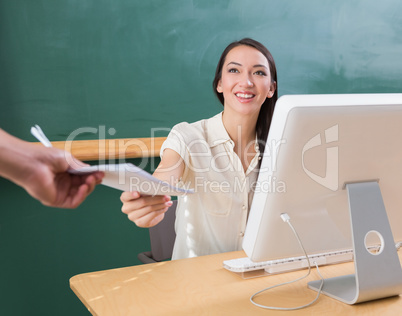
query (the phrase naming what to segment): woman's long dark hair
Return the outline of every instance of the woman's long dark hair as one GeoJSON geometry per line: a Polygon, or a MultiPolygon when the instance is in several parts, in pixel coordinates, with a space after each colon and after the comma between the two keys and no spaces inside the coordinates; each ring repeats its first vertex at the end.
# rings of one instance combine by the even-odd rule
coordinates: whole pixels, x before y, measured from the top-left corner
{"type": "Polygon", "coordinates": [[[242,45],[252,47],[258,50],[266,57],[268,61],[271,78],[272,83],[276,83],[276,88],[274,94],[271,98],[267,98],[261,107],[257,121],[256,128],[257,137],[261,156],[263,155],[274,109],[278,96],[278,87],[276,66],[273,57],[267,48],[259,42],[249,38],[245,38],[241,40],[233,42],[226,47],[221,56],[217,66],[215,76],[213,82],[213,89],[221,104],[224,105],[224,100],[223,93],[218,93],[217,88],[218,84],[222,76],[222,70],[227,54],[234,48],[242,45]]]}

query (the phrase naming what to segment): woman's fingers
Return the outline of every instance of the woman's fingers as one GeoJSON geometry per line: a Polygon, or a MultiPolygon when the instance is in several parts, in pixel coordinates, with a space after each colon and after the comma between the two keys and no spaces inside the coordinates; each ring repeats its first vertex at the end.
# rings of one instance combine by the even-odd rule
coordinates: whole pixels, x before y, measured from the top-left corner
{"type": "Polygon", "coordinates": [[[161,209],[157,209],[146,214],[142,216],[138,216],[135,211],[129,214],[128,215],[129,220],[133,221],[138,227],[150,227],[154,226],[160,222],[164,217],[165,212],[169,209],[166,207],[161,209]]]}
{"type": "Polygon", "coordinates": [[[133,221],[137,226],[142,227],[149,227],[154,226],[162,220],[166,211],[173,203],[171,200],[170,196],[142,196],[137,192],[123,192],[120,199],[123,203],[122,212],[128,215],[129,220],[133,221]]]}

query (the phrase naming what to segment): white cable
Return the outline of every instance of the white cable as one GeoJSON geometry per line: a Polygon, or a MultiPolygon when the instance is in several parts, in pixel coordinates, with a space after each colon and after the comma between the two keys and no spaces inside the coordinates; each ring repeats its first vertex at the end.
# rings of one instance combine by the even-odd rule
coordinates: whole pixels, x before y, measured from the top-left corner
{"type": "Polygon", "coordinates": [[[286,213],[282,213],[281,216],[282,220],[288,224],[292,230],[297,239],[299,244],[303,251],[308,263],[308,270],[307,274],[301,277],[294,280],[275,285],[264,289],[257,292],[250,297],[250,301],[255,305],[261,308],[275,310],[281,310],[288,311],[301,309],[309,306],[315,303],[318,299],[321,293],[322,288],[324,283],[324,279],[321,274],[319,270],[318,265],[314,260],[313,262],[317,269],[317,271],[321,279],[321,282],[316,298],[308,304],[296,307],[292,307],[288,308],[284,307],[279,307],[267,306],[259,304],[254,301],[255,296],[261,293],[277,287],[293,283],[301,280],[309,276],[311,271],[310,259],[308,257],[300,238],[292,224],[290,222],[290,216],[286,213]]]}

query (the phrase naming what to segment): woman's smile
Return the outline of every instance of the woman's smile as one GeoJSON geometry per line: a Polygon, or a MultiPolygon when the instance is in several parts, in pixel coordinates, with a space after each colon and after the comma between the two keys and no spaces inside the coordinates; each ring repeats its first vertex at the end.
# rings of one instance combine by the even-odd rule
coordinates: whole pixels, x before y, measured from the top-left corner
{"type": "Polygon", "coordinates": [[[255,94],[254,94],[251,92],[246,91],[244,92],[236,92],[235,95],[241,103],[246,103],[251,101],[255,98],[255,94]]]}

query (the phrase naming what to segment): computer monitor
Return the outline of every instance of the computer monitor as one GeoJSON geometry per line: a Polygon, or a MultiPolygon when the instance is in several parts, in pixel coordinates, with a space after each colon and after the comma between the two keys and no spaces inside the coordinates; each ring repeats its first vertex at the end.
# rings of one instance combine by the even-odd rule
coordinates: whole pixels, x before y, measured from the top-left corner
{"type": "MultiPolygon", "coordinates": [[[[345,185],[349,183],[378,183],[395,241],[402,241],[402,94],[341,94],[337,95],[303,95],[283,96],[277,101],[267,141],[243,242],[243,248],[250,259],[254,261],[263,261],[304,255],[292,231],[281,218],[282,213],[288,214],[308,254],[314,254],[332,251],[352,249],[355,241],[352,237],[348,192],[345,185]]],[[[373,219],[372,211],[364,213],[360,220],[373,219]]],[[[375,242],[378,236],[374,236],[373,240],[367,239],[368,244],[375,242]]]]}

